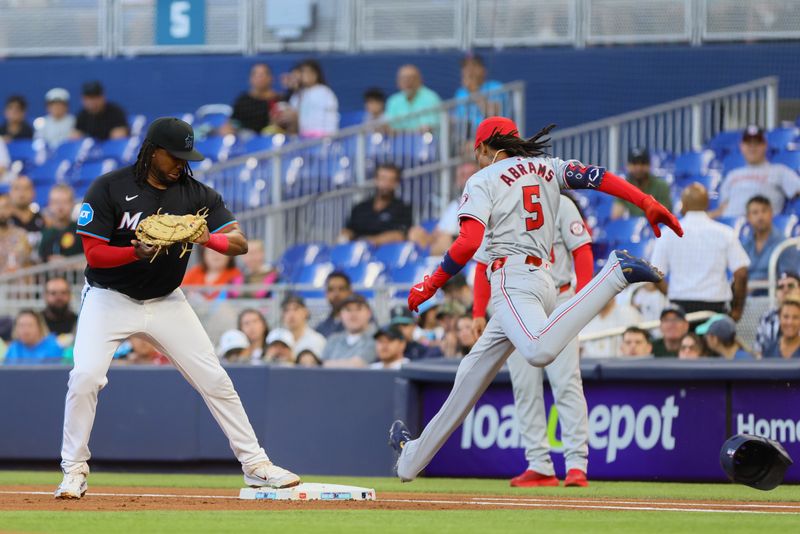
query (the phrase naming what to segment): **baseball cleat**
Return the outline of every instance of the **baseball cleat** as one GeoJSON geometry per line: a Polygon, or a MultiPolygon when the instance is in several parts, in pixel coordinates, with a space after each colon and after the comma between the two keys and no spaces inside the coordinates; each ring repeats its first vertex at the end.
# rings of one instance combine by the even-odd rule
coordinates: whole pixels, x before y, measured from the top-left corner
{"type": "Polygon", "coordinates": [[[511,487],[555,487],[559,486],[559,481],[554,475],[545,475],[533,470],[528,469],[521,474],[511,479],[510,484],[511,487]]]}
{"type": "Polygon", "coordinates": [[[84,473],[65,473],[62,481],[54,493],[54,497],[57,499],[81,499],[88,489],[87,478],[84,473]]]}
{"type": "Polygon", "coordinates": [[[608,261],[618,260],[624,277],[629,283],[646,282],[650,282],[657,283],[663,280],[663,274],[655,267],[643,259],[632,256],[625,250],[613,250],[608,261]]]}
{"type": "Polygon", "coordinates": [[[405,424],[400,420],[396,420],[391,426],[389,432],[389,444],[398,454],[401,453],[405,443],[412,440],[411,434],[405,424]]]}
{"type": "Polygon", "coordinates": [[[585,472],[579,469],[570,469],[568,472],[564,481],[564,487],[588,487],[589,483],[585,472]]]}
{"type": "Polygon", "coordinates": [[[250,467],[243,467],[245,483],[251,487],[269,487],[279,489],[293,487],[300,483],[300,477],[297,475],[270,462],[262,462],[250,467]]]}

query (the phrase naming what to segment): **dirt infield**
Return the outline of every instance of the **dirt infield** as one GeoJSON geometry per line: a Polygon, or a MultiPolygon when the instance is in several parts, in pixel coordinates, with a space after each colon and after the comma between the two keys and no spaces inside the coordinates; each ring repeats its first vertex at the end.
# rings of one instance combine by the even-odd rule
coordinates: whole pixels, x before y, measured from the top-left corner
{"type": "Polygon", "coordinates": [[[76,501],[57,501],[52,496],[53,488],[40,486],[2,487],[0,494],[0,511],[26,511],[37,510],[60,511],[121,511],[166,510],[198,511],[215,510],[332,510],[336,509],[425,510],[547,509],[552,510],[665,511],[711,513],[766,514],[783,514],[800,515],[800,502],[756,502],[616,499],[579,498],[573,497],[558,498],[537,496],[411,493],[379,493],[375,502],[363,501],[247,501],[238,499],[238,489],[232,489],[112,487],[93,486],[83,499],[76,501]]]}

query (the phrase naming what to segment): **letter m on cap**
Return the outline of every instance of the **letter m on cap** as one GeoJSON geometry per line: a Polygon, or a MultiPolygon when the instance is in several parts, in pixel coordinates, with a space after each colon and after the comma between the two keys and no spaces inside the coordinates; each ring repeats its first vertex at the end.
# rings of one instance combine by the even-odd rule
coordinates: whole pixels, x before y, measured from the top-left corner
{"type": "Polygon", "coordinates": [[[139,223],[142,212],[138,212],[132,215],[131,213],[126,211],[123,215],[119,225],[117,229],[121,229],[126,228],[130,230],[135,230],[139,223]]]}

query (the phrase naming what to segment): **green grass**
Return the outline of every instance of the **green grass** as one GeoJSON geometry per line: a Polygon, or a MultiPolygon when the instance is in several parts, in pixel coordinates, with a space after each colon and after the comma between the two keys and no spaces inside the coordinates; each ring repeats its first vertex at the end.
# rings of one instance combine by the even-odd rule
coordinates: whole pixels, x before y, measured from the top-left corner
{"type": "MultiPolygon", "coordinates": [[[[800,527],[800,516],[715,513],[613,511],[586,511],[521,509],[517,510],[393,511],[371,510],[311,511],[239,511],[194,512],[166,511],[134,512],[0,512],[0,533],[13,532],[79,533],[148,532],[158,533],[293,532],[423,533],[432,532],[438,534],[474,532],[489,533],[541,532],[578,533],[612,532],[616,534],[701,532],[705,534],[727,534],[772,529],[778,532],[797,531],[800,527]]],[[[374,487],[378,493],[392,491],[489,494],[541,495],[598,498],[714,499],[800,501],[800,486],[783,486],[772,492],[762,492],[741,486],[714,484],[638,483],[593,482],[589,488],[544,488],[520,490],[509,488],[506,480],[442,479],[420,479],[410,484],[401,484],[394,479],[317,476],[306,476],[305,480],[374,487]]],[[[106,473],[101,472],[90,475],[90,486],[192,487],[236,489],[242,486],[241,476],[232,475],[178,475],[106,473]]],[[[46,485],[54,487],[60,479],[59,472],[0,471],[0,487],[14,485],[46,485]]]]}

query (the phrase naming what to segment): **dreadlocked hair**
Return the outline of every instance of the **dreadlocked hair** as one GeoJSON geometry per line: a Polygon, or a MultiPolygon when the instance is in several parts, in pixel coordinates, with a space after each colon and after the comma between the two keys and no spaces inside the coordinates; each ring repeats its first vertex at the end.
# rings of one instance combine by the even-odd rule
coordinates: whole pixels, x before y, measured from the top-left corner
{"type": "MultiPolygon", "coordinates": [[[[144,140],[140,148],[134,168],[134,173],[137,183],[142,184],[147,180],[153,155],[158,146],[149,140],[144,140]]],[[[188,162],[184,166],[180,179],[184,180],[189,177],[194,176],[188,162]]]]}
{"type": "Polygon", "coordinates": [[[512,134],[502,134],[498,132],[493,133],[485,142],[491,148],[497,150],[502,150],[510,156],[529,157],[536,157],[544,155],[550,155],[544,150],[550,147],[550,138],[541,139],[557,126],[554,124],[550,124],[528,139],[521,138],[512,134]]]}

